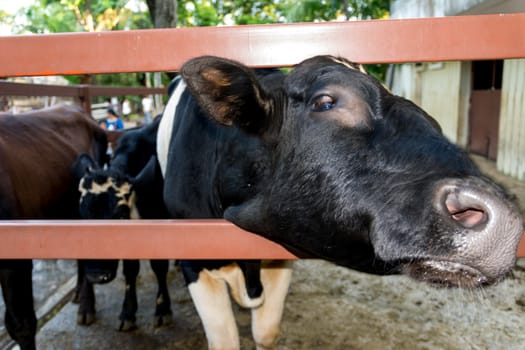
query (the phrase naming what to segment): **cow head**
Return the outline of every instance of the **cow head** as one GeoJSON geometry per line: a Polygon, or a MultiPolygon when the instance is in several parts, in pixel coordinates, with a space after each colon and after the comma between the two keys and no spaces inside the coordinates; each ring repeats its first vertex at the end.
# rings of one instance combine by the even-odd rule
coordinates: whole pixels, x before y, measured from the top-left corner
{"type": "Polygon", "coordinates": [[[166,216],[161,194],[162,190],[161,176],[156,157],[151,155],[149,159],[135,175],[128,175],[121,167],[112,165],[104,168],[99,168],[88,155],[82,154],[76,162],[75,172],[79,182],[80,201],[79,205],[81,218],[86,219],[139,219],[145,215],[149,218],[161,218],[166,216]],[[143,199],[138,202],[137,197],[143,199]]]}
{"type": "MultiPolygon", "coordinates": [[[[80,180],[78,188],[80,195],[79,209],[81,218],[86,219],[127,219],[138,218],[135,202],[136,195],[133,190],[133,186],[127,176],[121,172],[109,169],[104,169],[96,168],[95,164],[91,164],[86,167],[83,175],[80,180]]],[[[89,162],[90,158],[86,156],[89,162]]]]}
{"type": "Polygon", "coordinates": [[[514,263],[516,248],[523,229],[522,220],[516,207],[499,187],[482,175],[466,153],[448,141],[441,133],[435,121],[416,105],[387,91],[375,78],[360,71],[355,64],[329,56],[320,56],[306,60],[294,68],[282,83],[269,89],[246,67],[236,62],[212,57],[197,58],[185,64],[181,72],[192,94],[204,110],[219,123],[236,127],[259,138],[266,147],[269,159],[263,180],[257,184],[254,196],[243,203],[226,208],[224,217],[245,229],[262,235],[290,247],[293,251],[327,259],[341,265],[373,273],[405,272],[418,279],[446,285],[470,287],[493,283],[507,273],[514,263]]]}

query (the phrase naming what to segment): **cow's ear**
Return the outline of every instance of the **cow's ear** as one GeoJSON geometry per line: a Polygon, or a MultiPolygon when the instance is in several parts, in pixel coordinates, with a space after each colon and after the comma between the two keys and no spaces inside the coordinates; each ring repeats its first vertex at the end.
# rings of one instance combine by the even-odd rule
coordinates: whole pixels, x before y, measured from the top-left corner
{"type": "Polygon", "coordinates": [[[94,161],[88,154],[84,154],[79,155],[77,159],[75,161],[72,166],[72,172],[74,177],[79,180],[83,177],[86,173],[98,168],[97,164],[94,161]]]}
{"type": "Polygon", "coordinates": [[[237,62],[221,58],[207,56],[193,59],[184,64],[180,71],[192,94],[197,100],[202,109],[214,119],[221,124],[229,126],[235,124],[247,132],[257,134],[268,127],[268,117],[272,107],[272,102],[258,82],[255,73],[245,66],[237,62]]]}

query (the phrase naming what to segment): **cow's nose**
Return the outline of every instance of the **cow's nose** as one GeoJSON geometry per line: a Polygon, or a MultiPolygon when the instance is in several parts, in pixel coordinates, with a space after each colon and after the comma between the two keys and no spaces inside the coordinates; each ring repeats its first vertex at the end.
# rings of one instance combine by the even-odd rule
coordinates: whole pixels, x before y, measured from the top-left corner
{"type": "Polygon", "coordinates": [[[479,261],[490,259],[503,261],[507,264],[511,263],[515,256],[516,249],[523,230],[523,220],[516,205],[508,199],[504,192],[497,186],[481,178],[450,179],[442,181],[437,188],[436,197],[438,211],[456,227],[456,239],[463,252],[471,256],[478,256],[479,261]]]}
{"type": "Polygon", "coordinates": [[[472,178],[442,180],[437,186],[434,199],[434,203],[443,221],[447,221],[454,226],[452,231],[457,250],[454,256],[456,260],[477,269],[489,278],[497,278],[508,271],[514,264],[517,246],[523,230],[523,222],[517,206],[506,196],[502,189],[490,182],[481,178],[470,177],[472,178]]]}
{"type": "Polygon", "coordinates": [[[114,279],[115,275],[110,272],[89,272],[91,273],[86,273],[86,278],[90,283],[97,284],[105,284],[110,282],[114,279]]]}
{"type": "Polygon", "coordinates": [[[471,191],[467,189],[457,190],[445,193],[444,204],[445,213],[453,219],[460,226],[467,229],[483,229],[485,226],[489,218],[489,209],[483,200],[475,191],[471,191]]]}
{"type": "Polygon", "coordinates": [[[464,180],[454,179],[441,183],[437,190],[437,206],[439,211],[462,229],[477,231],[483,230],[492,222],[506,211],[503,207],[508,207],[507,200],[500,195],[492,186],[485,182],[481,182],[476,179],[466,179],[464,180]]]}

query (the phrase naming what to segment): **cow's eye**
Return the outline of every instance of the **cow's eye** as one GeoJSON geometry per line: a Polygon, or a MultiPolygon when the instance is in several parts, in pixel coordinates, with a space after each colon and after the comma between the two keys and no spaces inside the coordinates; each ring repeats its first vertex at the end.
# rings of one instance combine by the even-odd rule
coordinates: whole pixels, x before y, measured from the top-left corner
{"type": "Polygon", "coordinates": [[[333,108],[335,104],[335,99],[328,95],[321,95],[314,98],[311,106],[312,110],[316,112],[320,112],[329,110],[333,108]]]}

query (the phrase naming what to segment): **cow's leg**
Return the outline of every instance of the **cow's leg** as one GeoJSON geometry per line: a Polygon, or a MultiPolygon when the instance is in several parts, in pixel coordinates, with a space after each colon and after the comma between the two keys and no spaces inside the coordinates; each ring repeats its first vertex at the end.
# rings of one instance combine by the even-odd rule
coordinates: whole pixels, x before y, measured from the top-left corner
{"type": "Polygon", "coordinates": [[[226,282],[222,279],[215,278],[210,271],[205,269],[197,271],[190,266],[191,262],[184,262],[181,265],[193,301],[202,323],[205,331],[208,343],[208,348],[213,350],[224,349],[232,350],[240,348],[239,337],[226,282]]]}
{"type": "Polygon", "coordinates": [[[150,264],[152,269],[155,273],[158,284],[158,289],[157,293],[154,320],[154,327],[158,327],[172,323],[172,317],[171,302],[167,284],[167,275],[169,267],[169,260],[150,260],[150,264]]]}
{"type": "Polygon", "coordinates": [[[80,293],[85,274],[85,272],[82,260],[77,260],[77,281],[72,300],[73,303],[78,304],[80,301],[80,293]]]}
{"type": "Polygon", "coordinates": [[[35,344],[36,328],[37,322],[33,304],[32,281],[32,260],[0,260],[0,283],[2,290],[5,306],[5,326],[12,339],[17,342],[22,350],[31,350],[36,349],[35,344]]]}
{"type": "Polygon", "coordinates": [[[95,305],[96,301],[95,297],[94,284],[103,284],[108,283],[114,279],[117,272],[119,260],[79,260],[79,273],[82,277],[79,296],[79,306],[77,314],[77,323],[81,325],[91,325],[95,320],[95,305]]]}
{"type": "Polygon", "coordinates": [[[280,330],[280,324],[283,312],[285,300],[291,280],[292,272],[292,261],[263,261],[261,268],[261,280],[264,290],[265,300],[261,306],[252,309],[252,332],[256,345],[257,350],[269,349],[273,349],[276,343],[280,330]]]}
{"type": "Polygon", "coordinates": [[[119,319],[120,319],[119,331],[129,331],[137,329],[136,322],[136,314],[138,307],[136,288],[136,280],[139,272],[140,266],[139,260],[123,260],[123,273],[125,277],[125,297],[123,302],[122,309],[119,319]]]}
{"type": "Polygon", "coordinates": [[[80,288],[78,300],[79,305],[77,313],[77,324],[82,325],[91,325],[95,320],[95,297],[94,286],[88,279],[84,274],[80,283],[80,288]]]}

